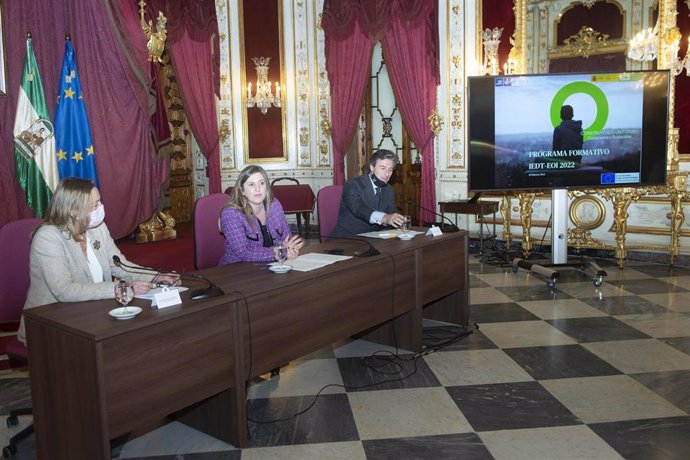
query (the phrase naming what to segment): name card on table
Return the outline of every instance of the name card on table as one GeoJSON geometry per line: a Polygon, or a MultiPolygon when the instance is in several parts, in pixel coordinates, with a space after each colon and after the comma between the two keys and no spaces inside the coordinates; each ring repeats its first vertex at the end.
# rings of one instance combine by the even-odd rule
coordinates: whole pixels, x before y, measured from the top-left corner
{"type": "Polygon", "coordinates": [[[153,295],[152,306],[157,306],[159,309],[181,304],[182,303],[180,295],[178,290],[174,289],[170,289],[167,287],[163,287],[160,292],[158,292],[153,295]]]}
{"type": "Polygon", "coordinates": [[[439,236],[443,234],[440,228],[436,226],[432,225],[428,230],[426,233],[427,236],[439,236]]]}

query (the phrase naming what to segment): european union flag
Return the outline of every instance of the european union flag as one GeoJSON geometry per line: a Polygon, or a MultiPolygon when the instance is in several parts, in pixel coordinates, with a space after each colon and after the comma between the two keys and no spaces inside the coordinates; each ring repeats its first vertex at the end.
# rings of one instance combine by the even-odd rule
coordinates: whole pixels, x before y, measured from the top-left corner
{"type": "Polygon", "coordinates": [[[606,185],[615,184],[615,174],[613,173],[602,173],[601,176],[601,183],[602,185],[606,185]]]}
{"type": "Polygon", "coordinates": [[[65,52],[62,66],[54,125],[59,174],[61,179],[68,177],[80,177],[91,180],[98,186],[99,182],[96,170],[94,149],[80,82],[74,57],[74,51],[71,41],[68,36],[65,45],[65,52]]]}

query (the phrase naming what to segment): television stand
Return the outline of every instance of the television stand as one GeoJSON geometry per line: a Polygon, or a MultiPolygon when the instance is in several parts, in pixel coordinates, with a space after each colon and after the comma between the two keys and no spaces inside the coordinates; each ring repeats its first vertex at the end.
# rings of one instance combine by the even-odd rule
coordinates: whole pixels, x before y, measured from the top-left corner
{"type": "Polygon", "coordinates": [[[568,202],[566,189],[553,189],[552,194],[552,227],[551,264],[540,264],[517,258],[513,259],[512,268],[513,272],[517,272],[519,267],[529,270],[546,281],[547,287],[553,288],[560,276],[559,268],[577,268],[590,277],[595,287],[599,287],[603,282],[603,278],[608,274],[591,259],[587,259],[577,262],[568,262],[567,242],[568,202]]]}

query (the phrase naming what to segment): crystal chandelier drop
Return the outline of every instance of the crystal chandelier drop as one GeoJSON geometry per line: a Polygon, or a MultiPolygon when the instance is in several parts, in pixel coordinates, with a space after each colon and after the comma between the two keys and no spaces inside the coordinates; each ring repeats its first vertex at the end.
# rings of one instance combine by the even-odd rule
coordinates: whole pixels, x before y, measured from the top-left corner
{"type": "Polygon", "coordinates": [[[647,28],[637,33],[630,41],[627,53],[627,57],[636,61],[652,61],[657,59],[659,42],[658,25],[653,28],[647,28]]]}
{"type": "Polygon", "coordinates": [[[255,65],[257,77],[256,84],[256,94],[252,97],[252,85],[250,82],[247,87],[247,108],[256,107],[260,109],[262,114],[266,114],[268,109],[272,106],[281,107],[280,86],[278,82],[275,83],[275,96],[272,92],[271,88],[272,84],[268,79],[268,74],[270,57],[255,57],[251,59],[255,65]]]}

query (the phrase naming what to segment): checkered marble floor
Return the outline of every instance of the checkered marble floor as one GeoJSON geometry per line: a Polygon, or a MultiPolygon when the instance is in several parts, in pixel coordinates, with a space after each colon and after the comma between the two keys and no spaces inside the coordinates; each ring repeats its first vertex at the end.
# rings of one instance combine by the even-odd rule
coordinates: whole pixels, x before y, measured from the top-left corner
{"type": "MultiPolygon", "coordinates": [[[[690,459],[690,269],[649,264],[629,263],[623,271],[604,261],[599,264],[609,273],[599,289],[580,271],[565,270],[553,291],[531,273],[480,263],[472,256],[470,281],[472,334],[438,351],[421,356],[360,340],[335,344],[282,367],[279,377],[266,376],[251,383],[248,393],[249,447],[241,450],[175,422],[114,448],[112,458],[199,459],[505,459],[690,459]]],[[[27,400],[26,378],[4,375],[0,388],[5,404],[0,406],[0,415],[27,400]]],[[[428,345],[450,342],[464,332],[458,327],[428,321],[425,328],[425,341],[428,345]]],[[[20,445],[17,459],[33,458],[35,445],[32,437],[20,445]]],[[[0,443],[17,430],[1,426],[0,443]]],[[[20,427],[30,419],[22,418],[20,427]]]]}

